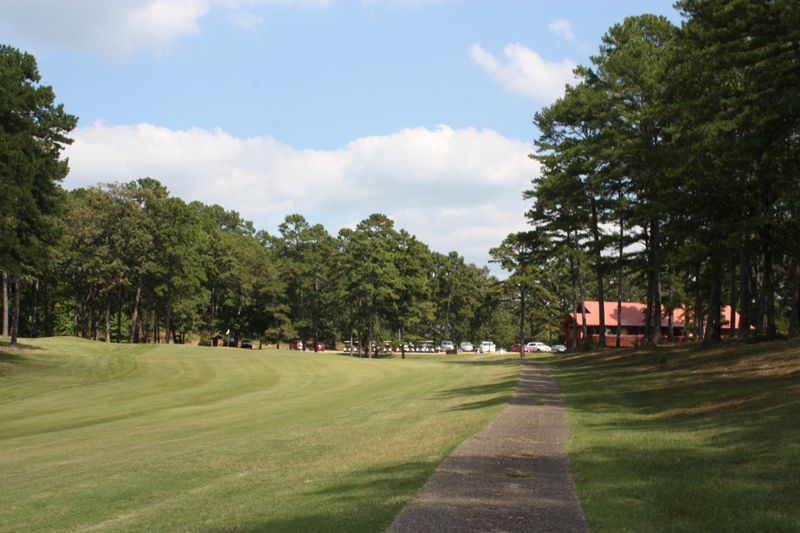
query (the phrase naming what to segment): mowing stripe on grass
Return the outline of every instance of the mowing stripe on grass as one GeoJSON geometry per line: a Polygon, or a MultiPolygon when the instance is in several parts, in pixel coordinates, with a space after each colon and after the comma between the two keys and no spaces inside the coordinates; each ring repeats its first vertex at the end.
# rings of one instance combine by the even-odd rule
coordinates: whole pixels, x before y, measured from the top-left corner
{"type": "Polygon", "coordinates": [[[0,487],[6,504],[0,507],[0,530],[180,530],[381,531],[423,484],[438,463],[464,439],[484,427],[512,397],[520,365],[513,359],[439,356],[381,360],[355,359],[341,355],[176,346],[111,345],[68,338],[23,341],[34,349],[0,355],[0,487]]]}

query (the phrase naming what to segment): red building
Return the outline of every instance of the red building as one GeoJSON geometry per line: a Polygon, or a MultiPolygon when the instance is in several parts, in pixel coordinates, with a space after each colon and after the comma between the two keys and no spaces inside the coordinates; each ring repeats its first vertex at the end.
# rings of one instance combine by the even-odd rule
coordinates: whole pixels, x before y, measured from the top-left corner
{"type": "MultiPolygon", "coordinates": [[[[620,346],[625,347],[641,345],[644,341],[646,304],[634,302],[622,302],[621,320],[617,320],[617,301],[606,301],[604,306],[606,337],[606,347],[616,347],[617,328],[620,328],[620,346]]],[[[672,328],[672,338],[677,341],[683,341],[686,337],[686,322],[684,310],[681,306],[672,310],[671,314],[662,308],[661,331],[663,341],[669,339],[672,328]]],[[[583,306],[585,310],[587,337],[592,338],[595,343],[599,343],[599,328],[600,324],[599,301],[585,301],[583,306]]],[[[579,305],[575,312],[569,313],[562,326],[565,336],[565,342],[566,346],[572,346],[573,324],[577,322],[577,333],[578,345],[583,339],[583,314],[579,305]]],[[[722,310],[722,335],[730,335],[730,322],[731,310],[730,306],[724,306],[722,310]]],[[[739,320],[739,313],[735,314],[736,324],[739,320]]]]}

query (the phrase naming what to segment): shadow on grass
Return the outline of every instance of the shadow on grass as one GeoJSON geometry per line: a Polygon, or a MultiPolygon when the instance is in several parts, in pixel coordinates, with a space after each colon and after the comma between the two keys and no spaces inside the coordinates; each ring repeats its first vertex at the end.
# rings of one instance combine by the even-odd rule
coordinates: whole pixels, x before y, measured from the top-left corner
{"type": "Polygon", "coordinates": [[[780,531],[798,530],[800,511],[796,496],[800,490],[800,363],[800,341],[785,341],[760,344],[729,344],[705,350],[692,346],[653,350],[605,351],[547,359],[561,386],[565,400],[580,421],[575,431],[575,452],[570,456],[579,491],[584,499],[592,530],[751,531],[761,530],[780,531]]]}
{"type": "Polygon", "coordinates": [[[308,494],[315,500],[321,499],[321,504],[295,516],[272,518],[237,531],[259,531],[302,532],[315,531],[338,532],[371,532],[384,531],[406,503],[410,501],[434,471],[437,464],[431,461],[420,461],[408,463],[388,465],[380,468],[367,468],[350,474],[324,487],[308,494]]]}
{"type": "MultiPolygon", "coordinates": [[[[530,371],[523,371],[518,379],[510,379],[500,382],[452,389],[440,392],[434,399],[444,399],[477,396],[495,395],[490,398],[470,402],[448,409],[452,411],[459,411],[484,408],[503,404],[561,406],[561,396],[559,390],[553,387],[551,381],[539,373],[535,368],[539,363],[529,361],[524,365],[529,365],[530,371]]],[[[519,365],[518,361],[513,364],[519,365]]]]}
{"type": "Polygon", "coordinates": [[[518,379],[510,379],[505,381],[499,382],[466,387],[455,388],[440,392],[436,395],[436,399],[445,399],[457,397],[491,394],[504,393],[512,391],[517,387],[518,379]]]}
{"type": "Polygon", "coordinates": [[[0,339],[0,356],[5,353],[11,353],[29,351],[41,351],[42,348],[31,344],[23,343],[18,342],[15,348],[11,348],[10,343],[10,339],[0,339]]]}
{"type": "Polygon", "coordinates": [[[464,411],[482,409],[499,405],[507,405],[511,399],[511,394],[509,394],[478,401],[464,403],[447,409],[448,412],[464,411]]]}
{"type": "Polygon", "coordinates": [[[19,364],[25,361],[24,356],[18,353],[0,350],[0,363],[10,363],[19,364]]]}
{"type": "Polygon", "coordinates": [[[740,435],[738,439],[724,438],[707,447],[658,445],[641,448],[594,446],[587,449],[577,457],[570,457],[570,464],[589,520],[590,530],[607,531],[743,531],[797,531],[798,517],[797,496],[800,485],[796,476],[786,473],[787,464],[774,454],[767,460],[753,452],[748,435],[740,435]]]}
{"type": "Polygon", "coordinates": [[[459,360],[450,360],[442,359],[446,364],[459,365],[471,365],[506,366],[511,367],[520,365],[520,360],[513,358],[503,358],[501,359],[481,359],[459,360]]]}

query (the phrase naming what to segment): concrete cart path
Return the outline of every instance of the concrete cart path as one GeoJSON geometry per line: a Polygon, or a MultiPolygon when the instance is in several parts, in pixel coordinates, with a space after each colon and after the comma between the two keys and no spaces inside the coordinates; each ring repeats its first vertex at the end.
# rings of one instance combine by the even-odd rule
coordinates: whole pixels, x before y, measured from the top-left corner
{"type": "Polygon", "coordinates": [[[441,463],[415,500],[409,503],[394,520],[389,529],[391,533],[457,532],[586,532],[587,528],[569,471],[565,447],[568,434],[565,408],[561,405],[559,389],[548,371],[538,361],[526,360],[523,366],[517,391],[510,403],[485,430],[465,441],[441,463]]]}

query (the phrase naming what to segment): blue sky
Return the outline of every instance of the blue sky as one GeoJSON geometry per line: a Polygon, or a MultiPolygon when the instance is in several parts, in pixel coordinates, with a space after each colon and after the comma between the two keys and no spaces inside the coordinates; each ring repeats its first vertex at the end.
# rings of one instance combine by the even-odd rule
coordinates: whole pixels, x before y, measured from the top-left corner
{"type": "Polygon", "coordinates": [[[531,121],[534,113],[558,98],[575,64],[587,64],[608,27],[627,16],[650,12],[680,21],[669,1],[375,0],[5,0],[0,15],[0,41],[36,54],[44,83],[51,84],[68,111],[81,117],[69,155],[72,171],[63,184],[68,188],[149,176],[160,179],[175,195],[238,210],[259,227],[273,232],[287,214],[298,212],[333,232],[381,211],[439,252],[457,250],[471,262],[487,264],[489,250],[508,234],[525,228],[523,191],[537,174],[537,165],[528,158],[536,133],[531,121]]]}

